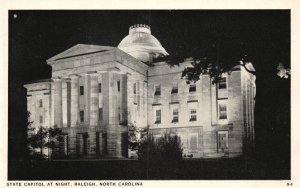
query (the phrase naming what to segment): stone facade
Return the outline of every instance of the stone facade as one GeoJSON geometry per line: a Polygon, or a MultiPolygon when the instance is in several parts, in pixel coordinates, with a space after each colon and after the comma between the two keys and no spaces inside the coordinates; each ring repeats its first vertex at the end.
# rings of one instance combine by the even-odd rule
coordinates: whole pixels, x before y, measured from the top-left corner
{"type": "MultiPolygon", "coordinates": [[[[194,84],[187,84],[181,77],[182,70],[186,67],[191,66],[191,62],[187,60],[178,66],[171,67],[164,62],[151,63],[152,57],[168,55],[155,37],[151,35],[150,27],[143,25],[130,26],[130,34],[120,44],[119,48],[113,47],[79,44],[47,60],[48,64],[52,67],[52,78],[31,83],[24,85],[27,89],[27,100],[28,110],[31,114],[30,119],[35,127],[43,126],[50,127],[55,125],[61,128],[65,134],[63,143],[60,143],[59,154],[73,158],[128,157],[127,136],[127,126],[129,122],[141,127],[148,127],[156,139],[164,133],[176,134],[180,136],[183,144],[184,156],[197,158],[208,157],[238,156],[250,150],[254,141],[254,117],[255,77],[240,66],[235,67],[230,74],[224,74],[222,82],[214,85],[208,75],[202,75],[200,80],[194,84]],[[131,41],[134,47],[129,53],[131,41]],[[141,40],[137,40],[138,36],[142,36],[141,40]],[[147,56],[149,61],[143,62],[147,56]],[[136,33],[140,31],[143,35],[136,33]]],[[[254,70],[250,63],[247,68],[254,70]]]]}

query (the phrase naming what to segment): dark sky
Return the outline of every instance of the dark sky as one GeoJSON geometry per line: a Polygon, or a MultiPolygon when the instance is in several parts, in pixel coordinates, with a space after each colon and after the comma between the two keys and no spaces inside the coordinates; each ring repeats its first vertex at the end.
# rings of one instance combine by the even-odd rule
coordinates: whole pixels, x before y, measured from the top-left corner
{"type": "MultiPolygon", "coordinates": [[[[207,47],[212,41],[223,40],[233,44],[242,43],[246,45],[253,64],[257,71],[257,76],[256,121],[257,125],[275,115],[281,114],[282,105],[287,106],[283,109],[288,111],[287,115],[276,121],[284,121],[289,122],[290,88],[290,79],[281,79],[276,76],[277,63],[281,62],[290,67],[290,10],[237,10],[233,11],[211,10],[189,10],[185,11],[175,10],[168,10],[152,11],[148,10],[134,11],[102,11],[30,11],[10,10],[9,15],[9,117],[10,143],[15,142],[15,134],[19,133],[19,127],[24,121],[24,116],[26,109],[25,91],[22,87],[24,82],[51,77],[51,69],[46,63],[47,59],[79,43],[115,46],[128,34],[128,29],[132,24],[143,23],[150,25],[153,35],[158,39],[169,54],[184,54],[188,57],[195,49],[207,47]],[[266,114],[265,117],[259,114],[266,114]]],[[[270,135],[274,126],[270,123],[266,129],[256,126],[267,131],[270,135]]],[[[290,128],[281,126],[274,131],[288,130],[288,135],[290,128]]],[[[265,134],[264,131],[258,133],[265,134]]]]}
{"type": "Polygon", "coordinates": [[[150,25],[154,36],[160,41],[165,49],[171,54],[188,54],[196,48],[205,48],[211,41],[224,40],[243,43],[247,45],[249,55],[253,59],[253,63],[256,69],[263,70],[276,67],[277,62],[289,63],[289,36],[290,32],[289,11],[205,11],[201,10],[185,11],[149,11],[143,11],[11,11],[9,16],[10,22],[10,43],[11,47],[10,66],[16,66],[22,70],[22,76],[24,81],[33,79],[46,78],[50,76],[50,68],[45,62],[45,60],[79,43],[115,46],[128,34],[128,29],[130,25],[138,23],[145,23],[150,25]],[[13,18],[15,14],[18,18],[13,18]]]}

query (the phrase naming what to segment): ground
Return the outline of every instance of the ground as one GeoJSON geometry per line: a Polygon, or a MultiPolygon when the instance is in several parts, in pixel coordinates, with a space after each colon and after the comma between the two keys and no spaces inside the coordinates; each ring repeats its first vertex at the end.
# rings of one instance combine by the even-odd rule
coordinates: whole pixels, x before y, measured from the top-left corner
{"type": "Polygon", "coordinates": [[[230,159],[210,159],[200,160],[192,159],[174,163],[161,165],[163,163],[158,163],[149,165],[136,160],[127,160],[129,159],[119,160],[114,159],[106,160],[82,161],[43,161],[30,163],[18,162],[10,162],[11,167],[8,172],[9,180],[128,180],[132,179],[137,180],[207,180],[211,179],[216,180],[258,180],[262,179],[267,180],[286,179],[290,179],[290,173],[289,166],[285,166],[285,161],[280,161],[264,162],[259,160],[240,158],[234,158],[230,159]]]}

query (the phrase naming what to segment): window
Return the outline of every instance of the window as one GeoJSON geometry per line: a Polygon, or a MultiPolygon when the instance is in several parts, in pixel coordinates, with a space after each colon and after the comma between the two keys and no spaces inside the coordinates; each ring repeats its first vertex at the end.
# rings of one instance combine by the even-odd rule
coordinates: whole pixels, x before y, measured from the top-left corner
{"type": "Polygon", "coordinates": [[[80,122],[84,122],[84,111],[80,111],[80,122]]]}
{"type": "Polygon", "coordinates": [[[196,92],[196,85],[195,84],[191,84],[189,88],[189,92],[196,92]]]}
{"type": "Polygon", "coordinates": [[[43,123],[43,116],[39,116],[39,122],[42,123],[43,123]]]}
{"type": "Polygon", "coordinates": [[[197,121],[197,110],[195,109],[191,109],[190,112],[191,117],[190,115],[190,121],[197,121]]]}
{"type": "Polygon", "coordinates": [[[80,95],[84,95],[84,86],[80,86],[80,95]]]}
{"type": "Polygon", "coordinates": [[[102,84],[100,82],[98,85],[98,93],[101,93],[102,91],[102,84]]]}
{"type": "Polygon", "coordinates": [[[135,82],[133,85],[133,93],[136,94],[137,88],[137,84],[135,82]]]}
{"type": "Polygon", "coordinates": [[[136,106],[138,103],[138,99],[137,92],[138,88],[137,90],[137,83],[134,83],[133,86],[133,95],[134,93],[133,100],[135,101],[133,101],[136,106]]]}
{"type": "Polygon", "coordinates": [[[171,92],[171,94],[177,94],[178,92],[178,85],[177,84],[173,84],[171,92]]]}
{"type": "Polygon", "coordinates": [[[191,134],[190,136],[190,140],[189,147],[190,145],[189,149],[192,150],[196,150],[198,147],[198,134],[191,134]]]}
{"type": "Polygon", "coordinates": [[[217,147],[218,150],[216,151],[220,152],[224,152],[227,148],[228,150],[228,131],[218,131],[218,135],[217,140],[218,138],[217,142],[218,142],[217,144],[218,148],[217,147]]]}
{"type": "Polygon", "coordinates": [[[222,77],[221,79],[220,77],[219,84],[219,89],[226,89],[227,88],[226,81],[226,77],[222,77]]]}
{"type": "Polygon", "coordinates": [[[98,111],[98,118],[101,122],[103,119],[103,112],[102,108],[99,108],[98,111]]]}
{"type": "Polygon", "coordinates": [[[225,103],[221,104],[219,104],[219,119],[227,119],[227,107],[225,103]]]}
{"type": "Polygon", "coordinates": [[[39,101],[39,107],[43,107],[43,102],[41,98],[39,101]]]}
{"type": "Polygon", "coordinates": [[[173,109],[173,118],[172,122],[178,122],[179,120],[179,114],[178,109],[173,109]]]}
{"type": "Polygon", "coordinates": [[[118,107],[118,116],[120,122],[121,120],[121,118],[120,107],[118,107]]]}
{"type": "Polygon", "coordinates": [[[161,110],[156,110],[156,119],[155,123],[161,123],[161,110]]]}
{"type": "Polygon", "coordinates": [[[155,91],[154,95],[161,95],[161,87],[162,86],[158,85],[156,86],[155,87],[155,91]]]}
{"type": "Polygon", "coordinates": [[[117,81],[117,84],[118,92],[120,92],[120,81],[117,81]]]}

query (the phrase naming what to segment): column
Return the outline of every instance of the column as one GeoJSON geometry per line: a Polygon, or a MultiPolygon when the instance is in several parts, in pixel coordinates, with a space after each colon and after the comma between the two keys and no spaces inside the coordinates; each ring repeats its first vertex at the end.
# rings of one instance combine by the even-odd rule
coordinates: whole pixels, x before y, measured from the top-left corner
{"type": "Polygon", "coordinates": [[[88,157],[90,158],[94,158],[96,157],[96,153],[97,147],[96,149],[97,143],[96,145],[97,138],[97,134],[96,136],[97,132],[95,131],[90,131],[89,134],[89,139],[88,137],[90,144],[90,145],[88,153],[88,157]]]}
{"type": "Polygon", "coordinates": [[[93,73],[91,74],[90,75],[90,98],[89,102],[90,110],[89,114],[90,116],[89,118],[90,122],[90,126],[97,126],[98,122],[98,108],[99,104],[98,89],[98,75],[97,73],[93,73]]]}
{"type": "Polygon", "coordinates": [[[78,106],[79,98],[79,76],[77,75],[72,75],[70,76],[71,80],[71,111],[71,117],[70,115],[71,123],[71,127],[76,127],[79,123],[79,104],[78,106]]]}
{"type": "Polygon", "coordinates": [[[89,73],[90,84],[89,91],[89,123],[90,129],[89,134],[90,148],[88,156],[91,157],[96,157],[97,151],[97,147],[99,143],[96,142],[100,140],[97,140],[97,133],[95,128],[98,124],[98,108],[99,104],[98,91],[98,74],[95,72],[91,72],[93,73],[89,73]]]}
{"type": "Polygon", "coordinates": [[[62,127],[62,82],[60,78],[58,77],[54,78],[53,77],[54,93],[54,125],[57,125],[58,127],[62,127]]]}
{"type": "Polygon", "coordinates": [[[76,136],[77,136],[75,132],[71,131],[69,135],[68,136],[69,140],[68,138],[68,155],[72,158],[76,158],[77,156],[77,151],[76,144],[77,146],[76,136]]]}
{"type": "Polygon", "coordinates": [[[84,108],[84,122],[86,126],[89,126],[90,124],[90,116],[89,118],[90,111],[90,107],[89,109],[90,103],[90,75],[87,73],[85,73],[84,76],[84,105],[85,103],[84,108]]]}
{"type": "Polygon", "coordinates": [[[68,79],[64,78],[62,84],[62,109],[63,123],[63,127],[69,127],[70,125],[70,79],[68,79]]]}

